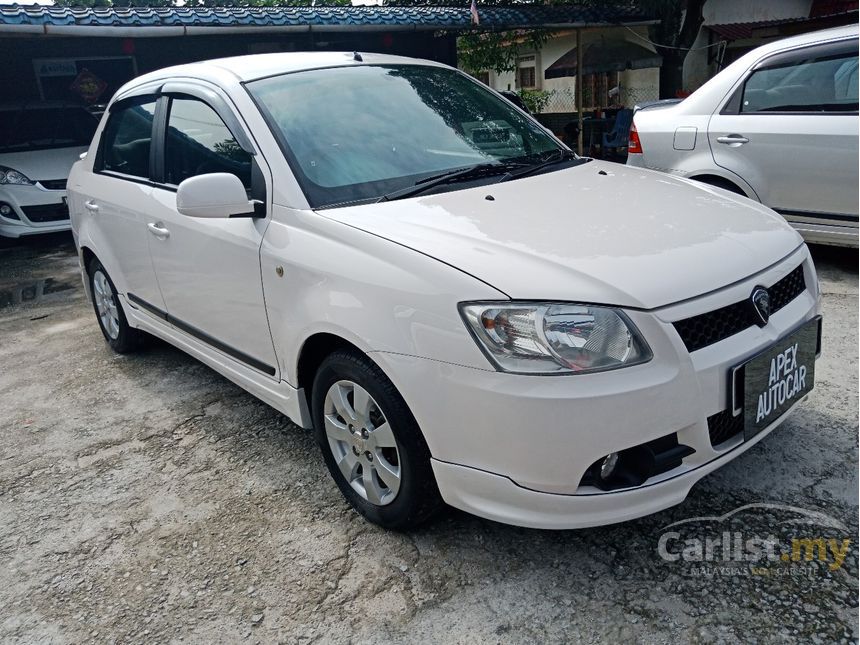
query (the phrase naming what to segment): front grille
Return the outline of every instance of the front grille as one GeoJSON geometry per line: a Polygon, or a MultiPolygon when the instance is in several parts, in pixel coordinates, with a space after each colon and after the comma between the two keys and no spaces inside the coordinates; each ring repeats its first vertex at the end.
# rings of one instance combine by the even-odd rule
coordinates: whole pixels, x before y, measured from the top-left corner
{"type": "Polygon", "coordinates": [[[768,289],[772,313],[781,309],[787,305],[805,290],[805,282],[802,264],[784,278],[768,289]]]}
{"type": "Polygon", "coordinates": [[[64,204],[58,204],[35,205],[27,206],[23,206],[22,209],[26,217],[32,222],[51,222],[69,219],[69,214],[68,207],[64,204]]]}
{"type": "Polygon", "coordinates": [[[57,179],[55,180],[39,180],[39,184],[43,187],[48,190],[65,190],[67,185],[67,179],[57,179]]]}
{"type": "MultiPolygon", "coordinates": [[[[758,323],[758,318],[750,300],[744,300],[712,311],[675,322],[674,326],[688,350],[692,352],[721,341],[758,323]]],[[[805,282],[802,264],[768,289],[771,306],[771,314],[775,313],[791,302],[805,290],[805,282]]]]}
{"type": "Polygon", "coordinates": [[[711,445],[715,447],[743,432],[744,426],[744,418],[743,414],[734,417],[731,410],[725,410],[721,412],[710,416],[707,420],[709,434],[711,445]]]}

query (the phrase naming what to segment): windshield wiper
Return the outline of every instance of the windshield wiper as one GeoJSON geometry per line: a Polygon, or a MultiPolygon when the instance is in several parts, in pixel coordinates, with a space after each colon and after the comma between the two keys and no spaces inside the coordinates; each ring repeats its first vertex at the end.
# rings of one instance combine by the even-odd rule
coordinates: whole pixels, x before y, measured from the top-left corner
{"type": "Polygon", "coordinates": [[[587,160],[579,157],[571,151],[560,149],[557,153],[553,153],[551,157],[542,159],[535,163],[508,172],[501,181],[508,181],[536,173],[553,165],[569,161],[579,160],[582,164],[587,160]]]}
{"type": "Polygon", "coordinates": [[[491,176],[510,173],[515,170],[523,168],[526,164],[509,162],[504,163],[483,163],[446,172],[419,180],[413,185],[392,191],[381,196],[376,202],[389,201],[406,198],[417,195],[440,185],[491,176]]]}

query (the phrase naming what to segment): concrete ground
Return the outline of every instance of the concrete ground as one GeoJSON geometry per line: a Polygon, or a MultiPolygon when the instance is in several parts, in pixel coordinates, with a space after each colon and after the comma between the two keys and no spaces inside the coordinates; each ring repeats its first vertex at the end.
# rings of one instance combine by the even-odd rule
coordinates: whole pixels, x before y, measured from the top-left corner
{"type": "Polygon", "coordinates": [[[857,641],[858,401],[858,252],[814,248],[824,292],[824,354],[818,363],[814,393],[782,427],[732,463],[701,481],[682,505],[640,520],[597,529],[555,532],[508,527],[451,510],[423,529],[404,534],[387,533],[362,521],[344,502],[328,474],[311,435],[193,359],[156,340],[137,356],[115,356],[104,342],[82,288],[68,235],[4,244],[0,251],[0,642],[449,642],[456,643],[857,641]],[[694,560],[697,542],[726,532],[748,538],[820,537],[849,542],[842,561],[783,560],[747,563],[732,558],[698,562],[662,559],[658,546],[668,524],[697,516],[723,514],[761,502],[774,505],[745,508],[721,522],[698,521],[668,530],[682,531],[694,560]]]}

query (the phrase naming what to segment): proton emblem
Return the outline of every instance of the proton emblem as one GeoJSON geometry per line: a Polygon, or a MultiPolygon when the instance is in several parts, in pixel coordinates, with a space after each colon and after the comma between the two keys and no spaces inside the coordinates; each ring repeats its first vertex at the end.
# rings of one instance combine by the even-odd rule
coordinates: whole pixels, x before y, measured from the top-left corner
{"type": "Polygon", "coordinates": [[[771,310],[770,298],[769,293],[764,287],[756,287],[751,294],[750,299],[754,309],[759,318],[760,322],[756,324],[762,327],[768,323],[771,310]]]}

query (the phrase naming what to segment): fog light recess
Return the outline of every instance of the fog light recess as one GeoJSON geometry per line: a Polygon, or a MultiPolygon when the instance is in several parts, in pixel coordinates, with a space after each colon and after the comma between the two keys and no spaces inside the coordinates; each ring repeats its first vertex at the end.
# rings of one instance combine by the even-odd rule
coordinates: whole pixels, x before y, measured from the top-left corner
{"type": "Polygon", "coordinates": [[[9,204],[4,202],[0,202],[0,215],[8,219],[20,220],[13,207],[9,204]]]}
{"type": "Polygon", "coordinates": [[[683,459],[695,452],[691,447],[679,443],[676,434],[674,433],[621,451],[609,453],[592,464],[581,479],[580,486],[595,487],[605,491],[609,491],[640,486],[651,477],[667,472],[682,465],[683,459]]]}

